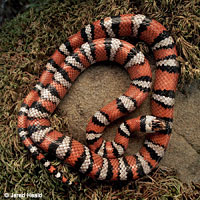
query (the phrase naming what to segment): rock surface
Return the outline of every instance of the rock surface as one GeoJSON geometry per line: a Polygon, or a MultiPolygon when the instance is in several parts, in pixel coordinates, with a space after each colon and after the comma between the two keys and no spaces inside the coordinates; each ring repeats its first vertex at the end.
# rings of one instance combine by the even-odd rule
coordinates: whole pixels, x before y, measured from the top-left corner
{"type": "MultiPolygon", "coordinates": [[[[107,64],[103,63],[101,64],[96,64],[92,67],[86,70],[76,81],[72,86],[69,92],[58,107],[61,114],[67,118],[69,126],[69,133],[76,139],[85,144],[85,128],[91,116],[98,110],[108,103],[122,94],[128,89],[130,82],[127,72],[121,67],[116,64],[107,64]]],[[[177,172],[178,177],[184,182],[200,182],[200,105],[199,101],[200,97],[200,85],[199,82],[185,88],[187,96],[178,91],[176,95],[176,103],[175,107],[173,132],[171,138],[170,143],[163,159],[160,164],[162,166],[174,168],[177,172]]],[[[104,138],[109,140],[114,138],[117,128],[124,120],[141,115],[150,114],[150,98],[148,98],[136,111],[108,126],[104,133],[104,138]]],[[[134,137],[130,141],[127,154],[131,154],[137,152],[141,146],[144,140],[144,135],[140,133],[136,133],[134,137]]]]}

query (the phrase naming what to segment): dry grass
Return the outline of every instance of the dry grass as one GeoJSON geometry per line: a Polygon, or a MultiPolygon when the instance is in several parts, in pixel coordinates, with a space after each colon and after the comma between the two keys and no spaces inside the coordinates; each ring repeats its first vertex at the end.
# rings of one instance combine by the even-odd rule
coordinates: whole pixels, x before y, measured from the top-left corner
{"type": "MultiPolygon", "coordinates": [[[[200,8],[197,4],[196,0],[189,1],[167,0],[157,1],[153,0],[131,1],[116,1],[112,0],[90,1],[85,2],[79,1],[69,1],[61,2],[54,0],[46,0],[40,7],[36,7],[17,17],[5,24],[0,31],[0,133],[0,169],[1,173],[0,178],[0,198],[4,192],[14,193],[33,192],[31,193],[43,192],[43,199],[62,199],[66,198],[73,199],[198,199],[200,195],[199,192],[200,188],[200,184],[192,184],[189,186],[182,183],[176,178],[174,172],[166,169],[158,169],[152,177],[144,178],[135,182],[119,184],[96,183],[74,171],[70,168],[64,168],[60,165],[68,177],[75,179],[79,184],[80,188],[76,187],[69,187],[49,176],[42,166],[32,159],[27,151],[21,143],[17,134],[17,114],[23,99],[36,82],[43,69],[48,58],[58,46],[69,36],[76,32],[86,24],[106,16],[128,13],[143,13],[157,20],[166,26],[171,32],[176,41],[179,55],[179,60],[182,68],[181,81],[183,83],[200,77],[199,24],[200,20],[199,13],[200,8]]],[[[62,122],[66,120],[60,117],[57,111],[53,118],[55,126],[59,126],[59,130],[65,129],[68,125],[62,122]]],[[[57,159],[54,164],[59,165],[57,159]]]]}

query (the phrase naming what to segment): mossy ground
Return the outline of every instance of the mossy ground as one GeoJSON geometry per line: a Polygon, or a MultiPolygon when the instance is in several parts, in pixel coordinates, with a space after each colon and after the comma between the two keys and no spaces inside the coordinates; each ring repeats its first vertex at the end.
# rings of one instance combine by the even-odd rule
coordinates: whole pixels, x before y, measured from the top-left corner
{"type": "MultiPolygon", "coordinates": [[[[177,46],[181,68],[180,84],[184,84],[191,80],[200,78],[200,56],[199,45],[200,39],[199,34],[200,30],[200,8],[197,0],[188,1],[186,0],[167,0],[157,1],[153,0],[131,1],[127,0],[123,1],[112,0],[108,1],[103,0],[99,1],[65,1],[47,0],[41,2],[39,6],[29,10],[10,21],[4,24],[0,31],[0,142],[0,199],[3,199],[3,193],[43,193],[43,199],[199,199],[200,184],[196,184],[186,185],[180,182],[176,177],[174,172],[168,169],[158,169],[152,177],[147,177],[134,182],[119,184],[112,184],[95,182],[86,177],[79,174],[70,167],[65,169],[57,160],[53,161],[55,165],[59,165],[66,174],[66,176],[76,180],[81,188],[67,186],[61,183],[49,175],[41,164],[33,160],[28,152],[21,143],[17,134],[17,113],[24,98],[35,84],[44,68],[49,57],[60,44],[65,41],[67,37],[78,31],[83,26],[97,19],[127,13],[141,13],[157,20],[170,30],[177,44],[177,46]]],[[[61,118],[57,111],[52,120],[54,127],[61,131],[66,129],[67,125],[66,119],[61,118]]],[[[143,49],[144,53],[149,53],[147,49],[139,44],[138,47],[143,49]]]]}

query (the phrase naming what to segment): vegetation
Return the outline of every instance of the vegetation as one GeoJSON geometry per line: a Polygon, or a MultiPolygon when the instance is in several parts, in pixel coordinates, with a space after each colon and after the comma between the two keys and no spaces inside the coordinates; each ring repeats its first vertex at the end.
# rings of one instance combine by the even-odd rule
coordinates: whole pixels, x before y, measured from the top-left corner
{"type": "MultiPolygon", "coordinates": [[[[189,81],[200,78],[200,54],[199,47],[200,39],[199,34],[200,30],[200,7],[197,0],[163,0],[159,1],[151,0],[138,0],[134,1],[128,0],[100,0],[96,1],[90,0],[86,1],[76,0],[67,1],[49,0],[44,0],[36,5],[33,0],[29,10],[2,25],[0,32],[0,134],[0,198],[3,199],[3,193],[43,193],[43,199],[198,199],[200,195],[200,184],[195,184],[187,185],[178,180],[172,170],[168,169],[157,169],[155,173],[150,177],[145,177],[135,182],[116,184],[101,183],[92,181],[88,178],[77,173],[70,167],[62,166],[57,159],[52,162],[62,168],[68,178],[69,176],[79,184],[71,187],[61,183],[47,173],[43,166],[32,159],[28,151],[20,142],[17,132],[17,113],[24,98],[35,84],[44,68],[49,57],[54,51],[66,38],[79,30],[85,25],[95,20],[110,16],[128,13],[142,13],[161,22],[169,30],[176,41],[181,69],[180,83],[184,84],[189,81]]],[[[55,126],[59,126],[59,130],[63,129],[65,125],[65,120],[56,112],[52,119],[55,126]]],[[[149,53],[145,46],[137,46],[143,49],[145,53],[149,53]]]]}

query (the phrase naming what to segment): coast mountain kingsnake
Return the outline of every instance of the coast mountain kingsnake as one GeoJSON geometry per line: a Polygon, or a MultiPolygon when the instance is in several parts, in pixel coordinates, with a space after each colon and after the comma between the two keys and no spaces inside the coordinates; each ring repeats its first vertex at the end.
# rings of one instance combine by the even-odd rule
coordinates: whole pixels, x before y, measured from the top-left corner
{"type": "Polygon", "coordinates": [[[176,59],[177,55],[175,43],[167,30],[158,22],[150,19],[143,15],[127,14],[119,16],[106,18],[95,22],[84,27],[77,33],[68,38],[51,57],[37,84],[26,97],[19,112],[18,119],[18,127],[19,135],[22,141],[34,157],[43,163],[46,168],[58,178],[65,182],[69,181],[60,173],[56,170],[41,152],[40,149],[56,156],[74,167],[81,172],[86,174],[95,179],[102,180],[127,180],[136,179],[150,173],[157,165],[163,156],[169,142],[172,126],[174,100],[176,87],[180,69],[176,59]],[[113,61],[122,65],[126,69],[130,76],[131,82],[129,89],[122,95],[95,113],[90,120],[86,129],[86,136],[89,148],[66,135],[51,128],[49,118],[65,95],[79,74],[94,63],[108,60],[113,61]],[[116,38],[126,36],[135,37],[145,42],[152,49],[156,63],[156,72],[151,104],[152,116],[140,116],[134,119],[128,120],[121,124],[114,140],[108,143],[102,139],[102,133],[106,126],[115,120],[131,112],[143,102],[147,96],[151,86],[152,78],[151,70],[148,62],[142,53],[136,49],[133,45],[125,41],[116,38]],[[149,132],[146,136],[145,142],[137,154],[127,156],[122,156],[128,145],[128,141],[133,131],[149,132]]]}

